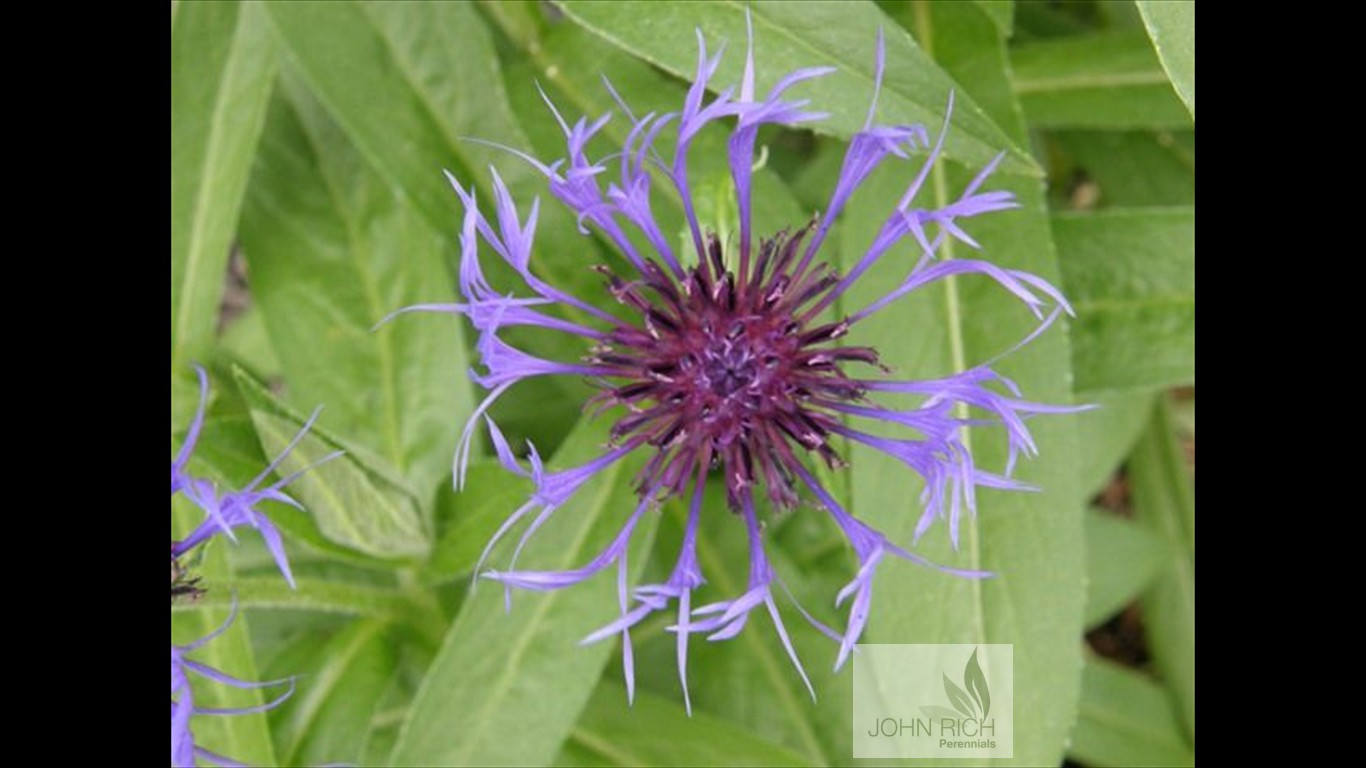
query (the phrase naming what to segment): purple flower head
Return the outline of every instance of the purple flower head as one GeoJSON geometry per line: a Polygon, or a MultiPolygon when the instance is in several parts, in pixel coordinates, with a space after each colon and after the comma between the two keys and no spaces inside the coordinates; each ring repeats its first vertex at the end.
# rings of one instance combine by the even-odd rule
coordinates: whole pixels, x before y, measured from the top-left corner
{"type": "Polygon", "coordinates": [[[697,74],[679,113],[636,117],[613,91],[632,125],[623,151],[594,162],[586,145],[609,116],[570,124],[550,105],[568,143],[567,157],[548,164],[511,149],[546,177],[552,195],[621,251],[631,267],[626,275],[599,268],[620,314],[612,314],[540,282],[529,267],[538,205],[524,218],[495,173],[493,215],[485,216],[472,190],[451,179],[464,207],[460,276],[465,303],[408,308],[465,315],[478,331],[481,369],[470,374],[488,393],[468,423],[456,456],[456,484],[462,484],[475,429],[485,422],[502,465],[536,484],[532,498],[508,518],[484,553],[513,528],[525,526],[507,568],[480,574],[510,588],[543,591],[568,587],[616,565],[621,616],[584,641],[622,637],[629,692],[634,683],[630,630],[649,615],[675,604],[678,664],[685,697],[687,648],[693,634],[715,641],[734,637],[761,606],[805,681],[774,596],[779,581],[765,552],[763,516],[808,502],[823,509],[848,539],[860,563],[855,577],[835,598],[850,611],[842,633],[804,616],[839,644],[837,667],[846,661],[867,622],[875,570],[889,555],[972,579],[989,574],[935,567],[847,512],[820,484],[810,466],[843,467],[836,440],[882,452],[904,463],[924,484],[917,538],[938,520],[946,520],[956,546],[961,516],[975,512],[976,488],[1027,490],[1010,477],[1016,455],[1036,453],[1027,417],[1072,410],[1030,403],[988,364],[937,380],[887,379],[876,349],[843,342],[864,319],[908,293],[946,278],[975,275],[994,281],[1035,315],[1039,324],[1021,345],[1041,334],[1069,306],[1055,288],[1032,274],[996,266],[984,260],[941,260],[936,256],[947,238],[981,248],[962,227],[974,217],[1017,207],[1009,192],[983,190],[998,156],[947,205],[930,208],[916,201],[941,152],[953,103],[934,141],[925,127],[874,124],[885,54],[880,33],[876,50],[877,77],[867,122],[851,141],[824,213],[804,225],[766,236],[752,232],[751,186],[757,130],[762,125],[796,126],[822,117],[788,94],[804,81],[829,74],[829,69],[798,69],[761,97],[755,90],[752,40],[739,88],[723,88],[707,101],[720,56],[709,57],[700,33],[697,74]],[[532,447],[527,470],[486,412],[516,382],[539,376],[572,376],[607,384],[591,403],[615,414],[611,443],[600,457],[579,467],[551,472],[532,447]],[[609,546],[580,568],[559,573],[517,569],[517,561],[527,540],[595,473],[635,452],[647,456],[635,483],[640,499],[609,546]],[[888,158],[919,165],[870,246],[844,275],[821,260],[821,247],[851,195],[888,158]],[[734,532],[749,542],[749,579],[743,594],[695,607],[692,593],[705,583],[696,550],[704,486],[719,482],[736,517],[734,532]],[[691,141],[706,124],[734,119],[727,157],[736,192],[738,236],[733,244],[706,230],[696,214],[688,178],[691,141]],[[666,582],[632,587],[627,582],[627,546],[643,513],[671,497],[686,501],[688,516],[678,560],[666,582]],[[904,277],[881,298],[843,317],[827,312],[850,286],[899,244],[914,250],[904,277]],[[543,359],[517,349],[499,336],[509,326],[530,326],[574,336],[590,353],[574,363],[543,359]],[[681,199],[694,254],[676,254],[651,214],[650,194],[660,183],[672,185],[681,199]],[[1004,427],[1012,457],[1002,475],[978,469],[962,438],[964,428],[989,424],[1004,427]],[[525,279],[532,296],[497,293],[485,282],[479,259],[481,242],[525,279]],[[591,318],[579,325],[542,312],[556,303],[584,310],[591,318]],[[911,393],[922,401],[901,410],[876,402],[879,392],[911,393]],[[661,157],[653,144],[665,129],[678,132],[673,159],[661,157]],[[865,431],[869,424],[905,433],[892,439],[865,431]]]}
{"type": "Polygon", "coordinates": [[[225,631],[235,618],[236,606],[222,625],[208,635],[186,646],[171,645],[171,766],[193,768],[197,759],[216,765],[236,766],[241,764],[196,745],[191,727],[191,720],[194,715],[229,716],[262,712],[278,706],[293,693],[294,685],[290,679],[258,683],[240,680],[189,658],[188,655],[200,649],[225,631]],[[275,698],[258,706],[238,708],[212,708],[195,705],[193,693],[193,681],[198,678],[241,689],[254,689],[287,685],[287,690],[275,698]]]}

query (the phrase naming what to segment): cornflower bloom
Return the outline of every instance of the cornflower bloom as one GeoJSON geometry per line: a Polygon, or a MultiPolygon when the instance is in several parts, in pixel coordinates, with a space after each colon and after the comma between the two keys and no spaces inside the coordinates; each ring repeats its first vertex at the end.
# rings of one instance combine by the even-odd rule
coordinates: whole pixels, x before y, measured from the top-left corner
{"type": "MultiPolygon", "coordinates": [[[[833,71],[817,67],[789,73],[761,98],[755,95],[752,35],[741,83],[706,99],[721,56],[709,57],[699,30],[697,71],[680,112],[636,117],[612,91],[632,125],[621,153],[590,161],[586,148],[611,115],[569,123],[542,93],[567,140],[567,156],[549,164],[505,146],[546,177],[551,195],[576,215],[584,235],[594,229],[618,248],[631,268],[625,277],[599,267],[624,318],[539,280],[530,265],[540,200],[523,219],[503,180],[493,170],[494,216],[483,215],[472,191],[447,174],[464,207],[459,281],[464,303],[419,305],[400,310],[454,313],[466,317],[477,331],[481,370],[470,374],[488,392],[464,430],[454,461],[457,486],[462,485],[476,428],[485,423],[501,464],[535,483],[531,500],[510,515],[483,553],[519,524],[526,524],[508,568],[479,574],[507,587],[547,592],[576,584],[615,564],[619,570],[621,617],[584,639],[586,643],[621,635],[628,692],[635,686],[630,629],[675,602],[678,672],[690,711],[685,660],[691,635],[722,641],[742,631],[753,611],[764,608],[804,682],[811,689],[774,600],[774,571],[765,552],[758,496],[776,512],[794,509],[804,496],[824,510],[851,543],[861,567],[835,601],[852,601],[843,633],[804,616],[839,644],[836,668],[844,664],[867,623],[875,570],[888,555],[931,566],[844,509],[818,481],[808,462],[843,466],[832,442],[838,436],[901,461],[925,481],[917,537],[945,517],[956,546],[963,511],[974,512],[976,488],[1026,489],[1009,477],[1018,456],[1036,454],[1026,417],[1073,410],[1025,401],[1014,384],[985,364],[936,380],[899,380],[855,375],[854,365],[881,370],[874,348],[839,344],[860,322],[908,293],[953,276],[979,275],[997,282],[1040,321],[1021,346],[1041,334],[1068,305],[1056,288],[1037,276],[975,259],[936,260],[947,238],[980,248],[961,227],[967,219],[1017,207],[1011,193],[982,188],[1002,156],[989,163],[952,202],[936,209],[915,202],[943,148],[953,102],[934,141],[923,126],[874,124],[886,56],[881,33],[876,47],[876,83],[865,126],[853,136],[825,211],[803,227],[756,239],[752,224],[752,179],[757,132],[763,125],[796,126],[824,117],[786,95],[795,85],[833,71]],[[526,468],[486,412],[511,386],[539,375],[581,377],[603,388],[589,403],[619,412],[604,453],[582,466],[550,472],[532,445],[526,468]],[[639,501],[610,545],[581,568],[565,571],[523,570],[515,564],[527,540],[595,474],[638,452],[649,456],[635,480],[639,501]],[[821,246],[854,192],[889,156],[905,161],[922,151],[925,158],[866,252],[842,275],[820,260],[821,246]],[[714,475],[749,542],[749,580],[742,595],[694,608],[692,594],[705,582],[696,551],[704,488],[714,475]],[[736,194],[738,232],[733,243],[705,230],[697,215],[689,175],[689,147],[705,125],[734,118],[727,159],[736,194]],[[682,551],[664,583],[628,587],[627,546],[643,514],[671,497],[687,502],[682,551]],[[920,249],[904,278],[883,297],[843,318],[826,313],[872,266],[905,241],[920,249]],[[509,345],[499,333],[512,326],[530,326],[577,337],[590,354],[578,363],[542,359],[509,345]],[[1008,437],[1009,461],[1004,475],[978,469],[961,436],[967,425],[1000,424],[1008,437]],[[688,259],[676,252],[651,212],[651,188],[660,180],[676,189],[687,220],[688,259]],[[532,295],[503,295],[486,281],[478,256],[481,241],[520,276],[532,295]],[[872,396],[883,392],[921,395],[919,406],[898,410],[877,404],[872,396]],[[910,436],[886,439],[862,430],[860,421],[904,427],[910,436]],[[677,131],[676,151],[669,161],[654,146],[666,127],[677,131]],[[573,307],[591,320],[573,323],[541,311],[555,305],[573,307]]],[[[978,579],[988,573],[939,568],[978,579]]]]}
{"type": "MultiPolygon", "coordinates": [[[[196,368],[200,389],[199,403],[183,444],[172,462],[171,495],[181,494],[204,512],[205,518],[184,540],[171,540],[171,600],[197,598],[202,592],[196,579],[190,578],[180,560],[219,533],[236,542],[235,528],[250,527],[259,532],[279,569],[291,586],[295,584],[278,529],[256,506],[263,501],[275,501],[303,508],[282,490],[305,471],[341,454],[335,453],[306,468],[264,487],[262,483],[271,476],[311,427],[317,416],[316,412],[275,460],[241,490],[223,492],[214,482],[189,475],[188,464],[202,431],[208,392],[208,379],[203,369],[196,368]]],[[[282,703],[293,691],[292,679],[257,683],[243,681],[188,658],[189,654],[201,648],[226,630],[236,616],[236,605],[221,626],[203,638],[184,646],[171,645],[171,763],[175,766],[194,766],[197,758],[219,765],[238,765],[235,761],[207,750],[195,743],[190,721],[193,715],[240,715],[268,710],[282,703]],[[195,706],[191,675],[236,688],[249,689],[288,685],[286,692],[263,705],[243,708],[212,708],[195,706]]]]}

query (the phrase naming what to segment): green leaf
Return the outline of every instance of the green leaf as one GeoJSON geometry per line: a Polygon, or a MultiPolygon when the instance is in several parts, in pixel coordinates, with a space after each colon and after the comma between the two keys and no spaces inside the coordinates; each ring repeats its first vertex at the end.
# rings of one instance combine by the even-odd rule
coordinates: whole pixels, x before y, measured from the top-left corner
{"type": "Polygon", "coordinates": [[[1150,0],[1137,0],[1136,4],[1164,69],[1170,78],[1172,84],[1194,119],[1195,104],[1195,2],[1154,2],[1150,0]]]}
{"type": "Polygon", "coordinates": [[[647,693],[637,693],[634,703],[627,708],[625,686],[612,680],[599,686],[555,762],[556,766],[660,766],[807,766],[812,764],[789,748],[760,738],[739,724],[698,713],[689,717],[681,704],[673,700],[647,693]]]}
{"type": "Polygon", "coordinates": [[[359,616],[388,620],[399,620],[419,623],[427,619],[421,615],[426,606],[417,604],[403,593],[395,590],[356,584],[305,578],[296,579],[297,589],[292,588],[278,576],[248,577],[234,579],[231,591],[211,590],[193,603],[181,603],[172,607],[172,613],[186,613],[231,606],[234,602],[244,608],[301,611],[359,616]]]}
{"type": "MultiPolygon", "coordinates": [[[[447,169],[485,201],[492,200],[489,166],[495,163],[526,216],[533,196],[545,196],[545,179],[521,160],[479,142],[490,141],[523,151],[529,146],[508,104],[493,40],[476,6],[469,3],[302,3],[273,4],[269,10],[289,56],[316,97],[354,144],[358,152],[424,216],[430,226],[454,242],[462,207],[440,170],[447,169]]],[[[494,411],[511,439],[533,433],[542,449],[553,448],[577,416],[565,393],[568,386],[546,380],[527,382],[501,401],[494,411]]],[[[579,235],[574,218],[555,202],[541,207],[533,266],[548,283],[572,289],[574,282],[562,280],[562,274],[589,277],[595,254],[593,241],[579,235]]],[[[492,283],[503,290],[511,271],[486,258],[483,265],[492,283]]],[[[457,434],[464,411],[442,415],[445,439],[457,434]]],[[[429,325],[443,318],[407,318],[385,333],[404,333],[407,326],[429,325]]],[[[501,15],[525,24],[523,32],[535,28],[527,14],[510,11],[501,15]]],[[[433,296],[449,291],[443,282],[427,282],[433,296]]],[[[432,359],[455,365],[457,358],[448,351],[432,359]]],[[[542,110],[540,121],[555,130],[552,117],[542,110]]],[[[444,452],[426,449],[420,455],[434,460],[444,452]]],[[[527,346],[531,352],[554,356],[534,343],[527,346]]],[[[521,86],[534,95],[534,77],[521,86]]],[[[514,331],[507,340],[521,345],[523,339],[514,331]]],[[[453,380],[448,386],[462,390],[465,385],[453,380]]],[[[420,397],[438,390],[421,389],[420,397]]]]}
{"type": "Polygon", "coordinates": [[[1195,210],[1183,209],[1116,210],[1089,214],[1061,214],[1053,218],[1053,230],[1060,254],[1066,292],[1076,309],[1074,363],[1077,390],[1148,389],[1194,383],[1195,375],[1195,210]]]}
{"type": "Polygon", "coordinates": [[[523,51],[529,49],[541,34],[544,26],[539,0],[479,0],[480,9],[523,51]]]}
{"type": "MultiPolygon", "coordinates": [[[[194,415],[199,402],[200,389],[197,379],[190,368],[177,368],[173,366],[171,374],[171,432],[173,440],[172,455],[173,460],[179,447],[181,434],[188,426],[194,415]]],[[[214,394],[211,389],[209,395],[211,400],[214,394]]],[[[211,404],[205,403],[206,408],[211,404]]]]}
{"type": "Polygon", "coordinates": [[[1023,44],[1012,52],[1015,88],[1031,125],[1038,127],[1139,128],[1183,128],[1191,125],[1191,116],[1171,88],[1146,36],[1140,30],[1091,34],[1023,44]]]}
{"type": "Polygon", "coordinates": [[[282,765],[316,765],[358,762],[367,729],[393,674],[397,650],[388,636],[386,623],[371,620],[356,622],[321,642],[311,634],[274,660],[272,674],[298,677],[298,691],[271,715],[282,765]]]}
{"type": "Polygon", "coordinates": [[[1178,399],[1172,403],[1172,414],[1173,420],[1179,434],[1193,439],[1195,435],[1195,400],[1193,395],[1188,399],[1178,399]]]}
{"type": "Polygon", "coordinates": [[[511,513],[526,502],[527,491],[519,482],[509,482],[509,472],[494,460],[470,464],[465,488],[458,492],[442,492],[438,504],[438,540],[425,567],[424,581],[429,584],[445,583],[470,574],[488,542],[511,513]]]}
{"type": "Polygon", "coordinates": [[[183,9],[172,6],[171,125],[172,367],[204,356],[215,334],[228,257],[242,198],[276,69],[275,45],[259,4],[220,3],[188,3],[183,9]]]}
{"type": "Polygon", "coordinates": [[[1096,407],[1078,419],[1079,444],[1081,449],[1080,488],[1083,500],[1089,500],[1105,490],[1141,433],[1146,427],[1157,396],[1149,391],[1086,393],[1085,400],[1096,407]]]}
{"type": "MultiPolygon", "coordinates": [[[[1075,472],[1079,460],[1073,418],[1049,417],[1030,421],[1041,455],[1018,468],[1018,478],[1042,489],[1041,494],[980,493],[977,518],[964,520],[961,551],[953,551],[945,526],[934,527],[916,547],[917,553],[946,565],[991,570],[996,579],[966,580],[895,561],[881,567],[866,641],[885,643],[1013,643],[1015,647],[1015,761],[1022,764],[1058,764],[1074,718],[1079,685],[1081,617],[1084,594],[1082,514],[1075,472]]],[[[1020,305],[987,280],[967,278],[921,290],[861,323],[849,343],[875,345],[897,378],[928,379],[991,360],[1025,337],[1036,323],[1020,305]]],[[[1005,52],[998,28],[972,3],[927,3],[909,6],[905,21],[925,47],[999,123],[1023,131],[1005,73],[1005,52]]],[[[1009,268],[1028,270],[1056,282],[1058,274],[1041,185],[1030,180],[995,178],[984,188],[1014,191],[1022,208],[965,222],[968,232],[984,246],[980,257],[1009,268]]],[[[853,513],[883,531],[894,543],[909,544],[921,510],[917,497],[920,485],[900,463],[870,451],[856,450],[851,457],[853,513]]],[[[993,366],[1019,384],[1028,400],[1064,403],[1070,399],[1070,350],[1061,326],[993,366]]],[[[901,164],[870,180],[869,188],[856,195],[844,228],[845,254],[861,254],[916,170],[901,164]]],[[[913,265],[918,249],[904,243],[864,277],[840,310],[848,313],[879,297],[913,265]]],[[[970,443],[978,467],[999,471],[1006,461],[999,430],[972,429],[970,443]]],[[[933,174],[923,198],[926,205],[946,202],[971,178],[971,170],[953,167],[933,174]]],[[[947,257],[966,256],[961,246],[946,251],[947,257]]]]}
{"type": "Polygon", "coordinates": [[[1129,464],[1134,504],[1138,517],[1160,535],[1171,557],[1170,566],[1143,599],[1145,626],[1150,647],[1164,682],[1176,698],[1179,713],[1192,740],[1195,733],[1195,592],[1194,588],[1195,510],[1194,490],[1175,436],[1169,405],[1163,400],[1155,413],[1149,428],[1136,447],[1129,464]]]}
{"type": "Polygon", "coordinates": [[[1016,3],[1015,27],[1020,40],[1025,41],[1040,38],[1048,38],[1080,34],[1091,29],[1107,26],[1100,22],[1102,8],[1118,5],[1118,3],[1094,4],[1071,3],[1059,4],[1032,2],[1016,3]]]}
{"type": "Polygon", "coordinates": [[[1083,674],[1083,688],[1079,719],[1068,755],[1077,762],[1099,768],[1114,766],[1194,766],[1193,749],[1186,740],[1177,715],[1165,691],[1145,676],[1137,672],[1100,659],[1088,659],[1083,674]]]}
{"type": "Polygon", "coordinates": [[[409,711],[410,705],[433,658],[439,643],[430,645],[425,642],[417,642],[418,638],[405,635],[396,628],[390,634],[402,647],[394,673],[384,691],[378,698],[376,710],[366,730],[362,756],[358,762],[362,765],[388,765],[388,758],[397,739],[400,728],[409,711]]]}
{"type": "MultiPolygon", "coordinates": [[[[304,505],[326,539],[370,556],[385,558],[421,557],[426,555],[430,541],[415,497],[381,460],[343,443],[316,423],[278,467],[281,476],[301,471],[337,451],[346,451],[345,455],[309,469],[289,486],[289,494],[304,505]]],[[[307,421],[278,401],[263,386],[238,369],[235,380],[249,406],[263,451],[273,457],[280,454],[307,421]]]]}
{"type": "MultiPolygon", "coordinates": [[[[467,597],[413,703],[390,760],[397,765],[473,764],[489,765],[549,763],[579,717],[612,651],[610,642],[576,648],[577,641],[616,618],[618,607],[614,574],[610,568],[599,577],[560,592],[518,595],[510,613],[505,613],[502,590],[492,582],[467,597]]],[[[638,503],[630,479],[638,462],[629,459],[598,472],[534,537],[518,563],[522,568],[562,570],[583,566],[609,543],[638,503]]],[[[556,456],[555,469],[577,466],[600,454],[607,437],[605,425],[591,422],[575,432],[556,456]]],[[[632,571],[638,577],[653,533],[654,515],[645,516],[633,538],[632,571]]],[[[507,546],[494,553],[495,560],[509,556],[507,546]]]]}
{"type": "MultiPolygon", "coordinates": [[[[190,463],[191,474],[208,478],[229,487],[242,487],[257,475],[270,461],[264,454],[250,415],[246,412],[226,414],[227,409],[214,407],[206,419],[201,438],[190,463]]],[[[278,503],[269,507],[270,518],[282,532],[292,554],[297,544],[330,559],[373,570],[388,570],[395,564],[394,560],[369,556],[331,541],[319,530],[316,519],[308,512],[278,503]]],[[[173,445],[179,447],[179,437],[173,439],[173,445]]],[[[185,415],[182,423],[187,423],[191,416],[185,415]]]]}
{"type": "Polygon", "coordinates": [[[1100,510],[1094,510],[1086,515],[1086,548],[1088,567],[1087,599],[1084,622],[1086,627],[1093,628],[1114,616],[1118,611],[1138,598],[1172,562],[1172,555],[1161,539],[1146,526],[1100,510]]]}
{"type": "Polygon", "coordinates": [[[252,372],[257,378],[268,379],[281,376],[283,367],[271,344],[266,328],[265,320],[258,304],[252,304],[225,329],[220,341],[220,348],[229,354],[233,361],[252,372]]]}
{"type": "MultiPolygon", "coordinates": [[[[473,4],[432,2],[364,3],[349,1],[271,3],[268,10],[287,51],[315,94],[367,160],[417,207],[436,231],[456,234],[458,202],[440,171],[445,167],[467,183],[475,179],[486,189],[489,177],[484,171],[490,161],[506,157],[501,152],[463,139],[473,137],[521,148],[526,143],[507,106],[493,46],[486,28],[473,4]]],[[[500,163],[500,167],[515,196],[540,176],[521,163],[500,163]]]]}
{"type": "Polygon", "coordinates": [[[329,429],[373,450],[408,481],[428,508],[437,487],[448,478],[461,416],[474,409],[458,316],[424,315],[400,317],[379,330],[374,327],[391,312],[418,303],[454,303],[455,297],[444,258],[451,249],[444,234],[434,230],[386,181],[371,170],[339,127],[295,77],[285,74],[280,95],[273,101],[243,217],[242,238],[250,269],[253,297],[259,304],[295,403],[326,403],[329,429]]]}
{"type": "MultiPolygon", "coordinates": [[[[711,3],[674,1],[653,2],[645,5],[569,1],[556,3],[573,19],[612,43],[690,82],[696,76],[697,44],[692,29],[701,29],[713,54],[725,42],[728,52],[713,81],[717,89],[739,83],[744,64],[745,10],[752,10],[755,42],[756,92],[763,93],[786,74],[805,67],[834,66],[838,72],[803,84],[793,93],[812,100],[813,109],[830,113],[830,118],[810,124],[811,130],[847,139],[863,127],[873,91],[875,68],[873,52],[878,28],[886,29],[887,68],[879,104],[881,122],[941,125],[948,98],[957,85],[909,36],[888,23],[886,16],[872,3],[745,4],[734,0],[711,3]]],[[[1038,168],[1025,151],[988,118],[967,93],[959,91],[954,114],[955,129],[945,145],[945,155],[972,164],[985,164],[1002,151],[1008,152],[1002,171],[1038,175],[1038,168]]]]}

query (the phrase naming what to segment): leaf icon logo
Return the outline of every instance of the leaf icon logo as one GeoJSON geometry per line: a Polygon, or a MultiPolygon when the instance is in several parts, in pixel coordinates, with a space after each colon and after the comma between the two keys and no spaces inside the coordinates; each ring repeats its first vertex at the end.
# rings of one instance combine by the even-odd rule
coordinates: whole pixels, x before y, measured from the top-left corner
{"type": "Polygon", "coordinates": [[[978,661],[977,650],[975,649],[967,663],[964,673],[964,686],[978,705],[982,719],[986,718],[990,711],[991,702],[989,689],[986,678],[978,661]]]}
{"type": "Polygon", "coordinates": [[[943,678],[945,690],[954,708],[966,718],[972,719],[975,717],[973,704],[966,693],[958,686],[951,681],[945,674],[943,678]]]}

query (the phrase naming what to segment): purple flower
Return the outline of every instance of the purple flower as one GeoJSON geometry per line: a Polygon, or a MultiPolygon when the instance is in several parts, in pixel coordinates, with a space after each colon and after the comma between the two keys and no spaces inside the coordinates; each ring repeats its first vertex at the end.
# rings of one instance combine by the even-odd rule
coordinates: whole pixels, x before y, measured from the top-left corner
{"type": "MultiPolygon", "coordinates": [[[[962,514],[974,512],[976,488],[1026,490],[1010,477],[1017,455],[1036,453],[1026,417],[1073,410],[1024,401],[1014,384],[984,365],[936,381],[882,378],[876,349],[841,343],[868,317],[907,293],[952,276],[982,275],[1020,300],[1039,321],[1027,344],[1070,307],[1056,289],[1040,277],[975,259],[937,260],[936,255],[947,238],[980,248],[962,226],[973,217],[1018,207],[1011,193],[983,189],[1000,155],[943,208],[916,202],[941,152],[953,103],[935,140],[924,127],[874,125],[885,55],[882,37],[876,43],[877,82],[865,126],[852,138],[824,213],[802,227],[765,237],[752,232],[751,178],[757,130],[762,124],[793,126],[823,117],[787,94],[794,86],[832,71],[807,68],[790,73],[761,98],[755,94],[752,40],[741,84],[707,99],[720,56],[710,57],[700,33],[697,73],[679,113],[634,117],[623,152],[591,161],[587,145],[609,116],[570,123],[545,99],[567,139],[568,156],[548,164],[510,148],[546,177],[551,194],[577,216],[582,231],[593,229],[616,245],[631,266],[626,276],[601,268],[610,296],[621,306],[615,315],[541,282],[530,269],[539,200],[524,219],[495,171],[492,218],[482,213],[472,190],[450,179],[464,206],[460,279],[464,303],[407,308],[465,315],[477,330],[482,370],[470,374],[488,393],[466,426],[456,457],[456,485],[462,484],[475,430],[485,422],[502,465],[535,483],[531,499],[509,517],[483,554],[517,525],[526,525],[507,568],[480,574],[511,588],[545,591],[574,585],[614,565],[619,570],[620,617],[584,642],[622,636],[628,692],[634,683],[630,630],[647,616],[676,604],[677,657],[687,702],[686,651],[693,634],[720,641],[740,633],[756,608],[767,611],[799,673],[806,680],[774,598],[776,576],[765,552],[761,506],[781,511],[813,499],[847,536],[861,566],[835,602],[851,604],[843,633],[811,622],[839,643],[837,668],[846,661],[867,622],[875,570],[889,556],[931,565],[846,511],[819,483],[809,465],[816,460],[839,469],[834,436],[894,457],[925,481],[917,538],[938,520],[946,520],[956,546],[962,514]],[[515,383],[538,376],[573,376],[603,384],[593,404],[618,412],[605,453],[583,466],[550,472],[532,446],[526,468],[486,412],[515,383]],[[529,538],[594,474],[636,452],[648,457],[635,481],[640,500],[611,544],[581,569],[552,572],[518,569],[517,559],[529,538]],[[909,162],[923,157],[869,248],[843,276],[820,259],[821,245],[856,188],[888,158],[909,162]],[[748,538],[750,568],[746,591],[721,602],[694,607],[693,594],[705,581],[695,550],[704,486],[710,481],[723,484],[738,534],[748,538]],[[734,118],[727,159],[737,194],[738,239],[726,244],[698,220],[689,183],[689,146],[704,125],[734,118]],[[685,499],[689,511],[677,563],[664,583],[628,587],[625,552],[644,512],[670,498],[685,499]],[[917,252],[902,280],[878,300],[842,318],[826,312],[868,269],[902,243],[917,252]],[[531,326],[575,336],[590,352],[581,362],[541,359],[510,345],[498,334],[510,326],[531,326]],[[991,423],[1005,427],[1011,459],[1002,475],[978,469],[962,438],[964,428],[991,423]],[[692,253],[677,253],[651,214],[650,193],[660,183],[673,185],[687,217],[692,253]],[[499,293],[485,281],[478,254],[481,242],[525,280],[530,296],[499,293]],[[917,406],[899,410],[875,402],[880,391],[920,395],[917,406]],[[583,325],[552,317],[542,310],[557,304],[575,307],[592,318],[583,325]],[[677,131],[677,149],[671,160],[660,156],[654,142],[665,129],[677,131]],[[864,430],[870,423],[904,429],[904,437],[880,437],[864,430]]],[[[987,573],[938,568],[977,579],[987,573]]]]}
{"type": "MultiPolygon", "coordinates": [[[[179,598],[193,599],[202,593],[197,579],[189,577],[181,562],[186,555],[219,533],[236,542],[235,528],[250,527],[259,532],[282,574],[292,587],[295,583],[285,553],[280,533],[268,517],[255,508],[261,501],[275,501],[303,508],[282,490],[304,472],[339,455],[334,453],[303,469],[266,486],[261,487],[303,438],[316,419],[316,411],[282,453],[254,479],[239,491],[224,491],[211,481],[192,476],[188,471],[188,463],[201,434],[208,395],[208,380],[203,368],[196,368],[200,386],[200,401],[184,442],[171,465],[171,497],[180,493],[204,512],[205,518],[184,540],[171,540],[171,598],[173,603],[179,598]]],[[[293,692],[293,683],[289,680],[255,683],[240,680],[189,659],[187,655],[199,649],[225,631],[237,614],[235,604],[232,614],[217,630],[187,646],[171,645],[171,763],[176,766],[194,766],[196,758],[220,765],[238,765],[235,761],[196,746],[190,726],[192,715],[234,715],[265,711],[278,705],[293,692]],[[195,676],[238,688],[261,688],[289,683],[289,690],[272,701],[256,707],[229,709],[195,707],[191,682],[195,676]]]]}

